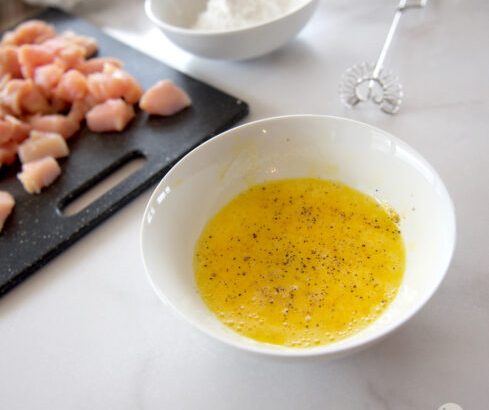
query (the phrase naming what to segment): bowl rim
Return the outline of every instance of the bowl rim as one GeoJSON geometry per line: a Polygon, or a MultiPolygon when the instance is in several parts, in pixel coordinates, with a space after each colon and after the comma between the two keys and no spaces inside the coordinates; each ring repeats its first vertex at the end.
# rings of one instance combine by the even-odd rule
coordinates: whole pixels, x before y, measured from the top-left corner
{"type": "Polygon", "coordinates": [[[274,19],[244,27],[233,29],[215,30],[195,29],[178,26],[168,23],[157,16],[155,14],[153,10],[153,3],[159,0],[145,0],[144,7],[146,15],[154,24],[164,30],[179,34],[183,34],[192,37],[216,37],[229,34],[237,34],[273,24],[278,21],[286,18],[298,12],[307,7],[312,6],[312,3],[318,3],[319,0],[303,0],[303,3],[294,7],[286,13],[274,18],[274,19]]]}
{"type": "MultiPolygon", "coordinates": [[[[427,303],[438,289],[445,277],[452,260],[456,245],[456,216],[454,204],[443,181],[437,172],[427,160],[406,142],[382,129],[360,121],[338,116],[310,114],[295,114],[291,115],[275,116],[253,121],[234,127],[213,137],[196,147],[175,163],[169,171],[160,181],[152,193],[145,207],[140,227],[139,236],[140,253],[142,258],[146,276],[155,292],[163,303],[170,307],[173,311],[187,322],[211,338],[216,339],[229,346],[242,350],[269,356],[279,357],[302,358],[320,356],[335,356],[358,350],[384,338],[405,324],[419,312],[427,303]],[[452,240],[445,264],[441,269],[441,274],[432,288],[418,304],[400,319],[389,324],[377,332],[363,339],[348,343],[336,348],[336,343],[326,344],[315,347],[305,348],[296,348],[274,345],[254,340],[241,335],[245,339],[251,340],[255,344],[245,344],[237,343],[222,335],[210,331],[206,326],[181,312],[166,296],[160,288],[154,282],[145,258],[145,229],[147,216],[154,200],[161,192],[162,187],[166,187],[166,182],[176,171],[181,164],[189,160],[194,154],[223,139],[234,133],[238,133],[245,128],[258,126],[275,121],[285,121],[298,118],[307,119],[331,120],[349,123],[369,129],[379,133],[402,147],[417,158],[430,172],[438,183],[446,199],[451,221],[451,228],[450,236],[452,240]]],[[[339,341],[347,341],[348,337],[339,341]]]]}

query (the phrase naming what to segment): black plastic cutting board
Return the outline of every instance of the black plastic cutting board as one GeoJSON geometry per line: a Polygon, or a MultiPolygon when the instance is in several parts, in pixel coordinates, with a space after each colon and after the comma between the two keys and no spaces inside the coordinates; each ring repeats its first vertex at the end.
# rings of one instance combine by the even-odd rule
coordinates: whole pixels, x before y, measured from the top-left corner
{"type": "Polygon", "coordinates": [[[69,141],[71,154],[67,159],[59,161],[63,171],[58,180],[39,195],[26,194],[16,176],[20,168],[18,164],[0,172],[0,189],[10,192],[16,198],[16,206],[0,234],[0,297],[68,247],[162,177],[176,161],[193,148],[212,136],[226,129],[249,113],[247,104],[208,85],[187,76],[113,39],[85,21],[56,9],[49,8],[36,17],[54,25],[59,32],[70,30],[96,38],[99,46],[99,56],[111,56],[119,58],[124,62],[125,69],[139,80],[144,89],[161,79],[169,78],[184,89],[190,96],[193,102],[191,107],[170,118],[155,117],[139,112],[129,127],[121,133],[96,134],[84,129],[69,141]],[[62,215],[61,208],[73,198],[84,192],[130,159],[143,156],[147,159],[142,168],[76,215],[67,217],[62,215]]]}

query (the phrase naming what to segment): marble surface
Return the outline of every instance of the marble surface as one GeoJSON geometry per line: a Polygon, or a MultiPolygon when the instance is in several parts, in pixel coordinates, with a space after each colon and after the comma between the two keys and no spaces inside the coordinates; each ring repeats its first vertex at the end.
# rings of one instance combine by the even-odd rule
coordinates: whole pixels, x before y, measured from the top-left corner
{"type": "MultiPolygon", "coordinates": [[[[315,16],[297,39],[276,53],[251,61],[236,63],[202,60],[191,56],[173,46],[145,17],[141,0],[103,1],[85,0],[73,11],[102,27],[105,31],[181,70],[249,101],[252,111],[247,121],[276,115],[302,113],[342,115],[374,124],[406,140],[433,164],[445,181],[455,203],[458,221],[458,240],[453,262],[440,289],[422,311],[397,332],[375,346],[353,356],[335,361],[284,362],[240,352],[215,342],[183,322],[158,300],[146,280],[139,252],[138,236],[140,219],[150,192],[144,194],[0,301],[0,409],[280,409],[438,409],[443,403],[454,402],[466,409],[484,409],[489,407],[489,276],[488,252],[489,202],[489,3],[483,0],[431,0],[424,11],[412,11],[404,17],[386,64],[401,76],[407,94],[399,115],[389,117],[368,105],[353,111],[342,109],[337,96],[338,80],[345,69],[356,62],[375,59],[389,24],[395,2],[384,0],[322,0],[315,16]]],[[[1,3],[3,20],[7,8],[1,3]]]]}

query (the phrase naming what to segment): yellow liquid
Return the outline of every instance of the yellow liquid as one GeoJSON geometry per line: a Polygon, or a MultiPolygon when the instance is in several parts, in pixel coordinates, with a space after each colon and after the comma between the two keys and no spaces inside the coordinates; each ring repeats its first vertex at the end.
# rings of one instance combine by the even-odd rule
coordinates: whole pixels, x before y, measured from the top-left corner
{"type": "Polygon", "coordinates": [[[377,318],[394,298],[400,286],[405,266],[405,252],[396,214],[384,208],[372,198],[339,182],[317,179],[288,179],[256,185],[236,197],[219,211],[205,227],[196,245],[194,264],[197,285],[205,302],[221,321],[240,334],[262,342],[295,347],[309,347],[333,342],[360,331],[377,318]]]}

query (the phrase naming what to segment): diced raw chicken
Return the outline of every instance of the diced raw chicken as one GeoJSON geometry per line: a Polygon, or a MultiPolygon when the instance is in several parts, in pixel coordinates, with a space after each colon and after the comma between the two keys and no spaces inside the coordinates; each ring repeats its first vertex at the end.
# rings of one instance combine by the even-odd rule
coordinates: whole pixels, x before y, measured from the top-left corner
{"type": "Polygon", "coordinates": [[[42,43],[43,47],[50,51],[52,53],[58,56],[60,52],[71,43],[70,43],[64,38],[62,36],[56,35],[56,36],[51,38],[47,40],[42,43]]]}
{"type": "MultiPolygon", "coordinates": [[[[12,78],[11,74],[6,74],[1,77],[0,78],[0,91],[4,91],[3,90],[8,83],[12,78]]],[[[1,103],[0,106],[1,108],[1,103]]]]}
{"type": "Polygon", "coordinates": [[[53,132],[61,134],[65,139],[67,139],[74,135],[80,128],[80,122],[74,118],[69,116],[58,114],[52,114],[50,115],[36,115],[30,118],[30,124],[33,130],[43,131],[48,132],[53,132]]]}
{"type": "Polygon", "coordinates": [[[77,70],[72,69],[64,73],[56,89],[56,95],[57,97],[67,101],[72,102],[76,100],[81,99],[85,96],[88,90],[87,82],[86,77],[77,70]]]}
{"type": "Polygon", "coordinates": [[[173,115],[186,107],[191,105],[191,99],[185,92],[169,80],[162,80],[158,82],[144,93],[140,100],[139,105],[141,109],[151,114],[166,116],[173,115]]]}
{"type": "Polygon", "coordinates": [[[0,145],[12,141],[19,143],[27,137],[29,133],[30,129],[29,125],[22,122],[16,118],[9,115],[6,115],[4,119],[0,119],[0,145]]]}
{"type": "Polygon", "coordinates": [[[94,106],[97,104],[93,101],[89,95],[86,98],[74,101],[70,108],[69,117],[76,121],[81,122],[85,118],[85,114],[94,106]]]}
{"type": "Polygon", "coordinates": [[[13,133],[13,126],[11,123],[4,119],[0,119],[0,145],[10,141],[12,139],[13,133]]]}
{"type": "Polygon", "coordinates": [[[42,188],[49,186],[60,174],[61,170],[56,160],[52,157],[44,157],[44,158],[31,162],[23,164],[22,168],[22,172],[17,175],[18,178],[21,182],[25,190],[29,193],[40,193],[42,188]]]}
{"type": "Polygon", "coordinates": [[[98,102],[103,102],[109,99],[114,98],[118,98],[123,94],[122,88],[122,84],[118,81],[114,81],[112,75],[105,73],[97,73],[99,72],[89,75],[87,80],[89,91],[93,98],[98,102]]]}
{"type": "Polygon", "coordinates": [[[15,205],[15,201],[12,195],[9,193],[5,191],[0,191],[0,233],[2,230],[5,222],[8,217],[11,213],[15,205]]]}
{"type": "Polygon", "coordinates": [[[15,117],[10,115],[6,115],[4,119],[12,125],[12,133],[11,140],[17,143],[20,143],[28,137],[31,130],[31,126],[27,123],[23,122],[15,117]]]}
{"type": "Polygon", "coordinates": [[[26,80],[27,86],[22,97],[21,105],[23,110],[28,113],[46,113],[50,111],[50,105],[48,101],[41,90],[31,79],[26,80]]]}
{"type": "Polygon", "coordinates": [[[81,47],[75,44],[68,44],[67,47],[63,48],[58,54],[56,61],[63,66],[65,70],[72,68],[74,68],[79,65],[84,61],[85,55],[85,50],[81,47]]]}
{"type": "Polygon", "coordinates": [[[0,146],[0,168],[6,165],[10,165],[15,162],[16,158],[17,149],[17,145],[14,141],[10,141],[1,145],[0,146]]]}
{"type": "Polygon", "coordinates": [[[103,103],[95,106],[86,115],[87,124],[89,129],[95,132],[122,131],[135,115],[132,105],[128,104],[123,99],[110,99],[103,103]]]}
{"type": "Polygon", "coordinates": [[[0,119],[4,119],[6,115],[10,115],[11,113],[11,112],[8,108],[1,105],[1,102],[0,104],[0,119]]]}
{"type": "Polygon", "coordinates": [[[98,72],[103,72],[104,68],[107,64],[114,67],[118,68],[122,68],[123,64],[119,59],[108,57],[101,57],[99,58],[94,58],[87,60],[83,61],[81,64],[76,67],[77,70],[86,75],[92,74],[98,72]]]}
{"type": "Polygon", "coordinates": [[[16,47],[12,46],[0,46],[0,78],[7,74],[10,74],[11,78],[17,78],[21,77],[21,72],[19,63],[18,58],[18,51],[16,47]]]}
{"type": "Polygon", "coordinates": [[[24,112],[33,113],[44,113],[49,111],[50,109],[49,103],[39,88],[34,83],[31,79],[24,80],[18,79],[13,79],[6,84],[0,93],[0,104],[1,104],[7,107],[16,115],[20,115],[24,112]]]}
{"type": "Polygon", "coordinates": [[[36,68],[34,74],[34,80],[35,84],[39,86],[43,91],[46,95],[50,95],[61,79],[62,75],[63,77],[64,69],[59,64],[55,63],[45,65],[36,68]]]}
{"type": "Polygon", "coordinates": [[[54,56],[56,61],[62,66],[66,69],[73,68],[80,64],[84,61],[85,57],[86,51],[83,47],[72,42],[60,36],[58,36],[42,43],[42,47],[50,52],[54,56]]]}
{"type": "MultiPolygon", "coordinates": [[[[61,113],[59,112],[65,113],[70,107],[70,103],[67,101],[58,97],[55,95],[51,95],[51,110],[48,114],[55,113],[61,113]]],[[[55,90],[54,88],[53,92],[53,94],[55,90]]]]}
{"type": "Polygon", "coordinates": [[[41,21],[34,20],[19,25],[16,30],[6,33],[0,43],[0,167],[15,162],[18,154],[23,165],[22,172],[17,176],[29,193],[37,193],[54,181],[61,172],[56,159],[70,154],[65,140],[76,134],[85,118],[90,130],[97,132],[122,131],[135,116],[133,104],[140,100],[141,107],[150,113],[162,115],[171,115],[191,104],[190,97],[168,80],[160,82],[143,95],[143,90],[135,78],[123,70],[121,61],[110,57],[86,59],[97,52],[97,45],[94,39],[69,32],[57,35],[53,27],[41,21]]]}
{"type": "Polygon", "coordinates": [[[29,138],[19,145],[18,150],[19,158],[23,164],[30,162],[49,156],[56,158],[64,157],[69,155],[69,149],[65,140],[61,135],[57,133],[44,132],[33,130],[30,134],[29,138]]]}
{"type": "Polygon", "coordinates": [[[83,57],[88,58],[97,52],[97,44],[95,39],[86,36],[78,35],[70,31],[67,31],[62,34],[43,42],[43,45],[56,54],[59,54],[62,50],[70,47],[71,46],[75,46],[79,48],[83,51],[83,57]]]}
{"type": "Polygon", "coordinates": [[[62,34],[62,38],[63,38],[73,44],[75,44],[83,48],[85,52],[84,57],[88,58],[97,52],[98,47],[95,39],[87,36],[78,35],[71,31],[67,31],[62,34]]]}
{"type": "Polygon", "coordinates": [[[117,68],[113,69],[110,65],[104,65],[104,72],[100,73],[98,72],[88,76],[88,86],[90,94],[92,95],[97,102],[103,102],[110,99],[124,98],[128,103],[132,104],[138,101],[142,94],[142,89],[137,80],[126,72],[117,68]],[[109,67],[110,71],[106,71],[107,67],[109,67]]]}
{"type": "Polygon", "coordinates": [[[24,78],[31,78],[34,76],[34,72],[37,67],[47,64],[51,63],[55,60],[55,55],[47,49],[41,45],[32,44],[28,44],[20,47],[18,51],[18,59],[20,66],[21,72],[24,78]]]}
{"type": "Polygon", "coordinates": [[[143,89],[135,78],[126,72],[122,70],[118,69],[112,73],[113,77],[119,79],[124,85],[124,91],[122,97],[127,103],[132,104],[137,103],[143,94],[143,89]]]}
{"type": "Polygon", "coordinates": [[[14,79],[7,82],[7,84],[2,87],[2,91],[0,93],[0,104],[7,108],[13,113],[17,115],[21,115],[22,111],[21,104],[21,99],[25,89],[25,80],[18,79],[14,79]]]}
{"type": "Polygon", "coordinates": [[[54,27],[40,20],[30,20],[18,25],[16,29],[5,33],[0,44],[1,45],[12,45],[19,46],[25,44],[39,44],[47,40],[56,36],[56,33],[54,27]]]}

